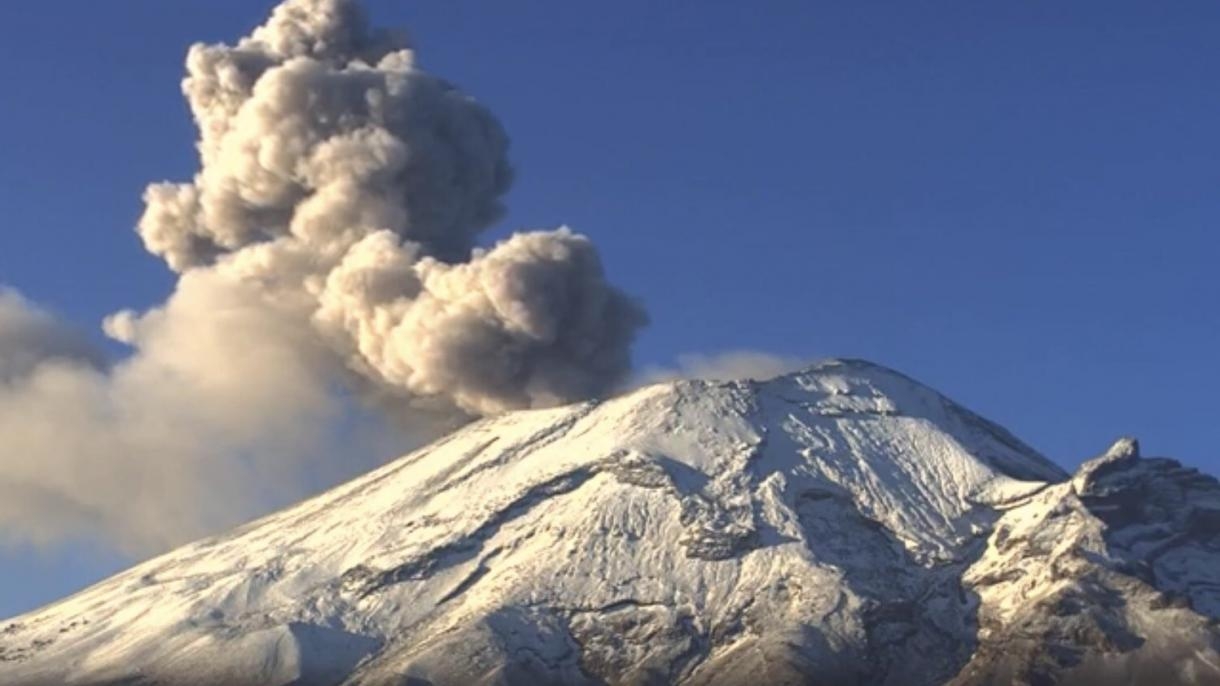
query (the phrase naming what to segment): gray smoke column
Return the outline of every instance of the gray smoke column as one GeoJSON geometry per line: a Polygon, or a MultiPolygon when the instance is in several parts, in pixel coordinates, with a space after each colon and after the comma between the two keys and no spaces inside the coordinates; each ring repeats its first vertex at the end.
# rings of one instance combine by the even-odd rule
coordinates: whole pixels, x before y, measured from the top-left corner
{"type": "Polygon", "coordinates": [[[105,319],[105,333],[131,346],[130,355],[113,362],[53,316],[10,292],[0,290],[0,541],[51,543],[81,535],[141,554],[224,528],[373,466],[476,415],[582,399],[611,391],[630,368],[630,343],[646,317],[635,303],[608,283],[591,241],[564,228],[517,234],[492,247],[478,247],[478,235],[503,214],[502,198],[511,183],[507,136],[489,111],[451,85],[418,69],[404,38],[370,30],[356,4],[345,0],[287,0],[265,24],[234,45],[196,45],[190,49],[183,87],[199,129],[200,169],[191,182],[150,185],[138,229],[147,248],[180,275],[167,302],[146,312],[121,311],[105,319]]]}
{"type": "MultiPolygon", "coordinates": [[[[512,180],[507,137],[497,119],[484,107],[448,83],[419,69],[410,46],[402,36],[370,30],[360,8],[349,0],[288,0],[275,9],[269,21],[233,45],[195,45],[189,51],[184,89],[199,130],[200,170],[191,182],[150,185],[139,230],[146,246],[177,271],[208,269],[225,278],[256,285],[271,306],[305,319],[351,371],[385,395],[432,406],[449,404],[473,415],[571,401],[607,392],[630,369],[630,342],[646,318],[641,308],[606,281],[596,249],[586,238],[564,229],[516,235],[489,249],[476,248],[476,237],[503,213],[502,198],[512,180]]],[[[128,312],[111,321],[110,330],[124,339],[138,325],[128,312]]]]}

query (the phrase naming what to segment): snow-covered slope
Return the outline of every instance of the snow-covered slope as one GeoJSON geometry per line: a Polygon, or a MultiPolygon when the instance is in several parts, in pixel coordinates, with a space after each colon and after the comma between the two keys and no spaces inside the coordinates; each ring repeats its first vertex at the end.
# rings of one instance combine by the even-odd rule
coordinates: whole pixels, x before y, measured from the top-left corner
{"type": "Polygon", "coordinates": [[[1141,460],[1126,443],[1071,478],[1007,432],[898,373],[860,361],[830,361],[767,383],[664,383],[604,402],[516,413],[482,421],[339,488],[220,537],[200,541],[133,568],[73,597],[0,625],[0,683],[416,684],[543,683],[1000,683],[1075,675],[1112,675],[1139,663],[1210,683],[1220,678],[1215,617],[1220,596],[1216,482],[1164,460],[1141,460]]]}

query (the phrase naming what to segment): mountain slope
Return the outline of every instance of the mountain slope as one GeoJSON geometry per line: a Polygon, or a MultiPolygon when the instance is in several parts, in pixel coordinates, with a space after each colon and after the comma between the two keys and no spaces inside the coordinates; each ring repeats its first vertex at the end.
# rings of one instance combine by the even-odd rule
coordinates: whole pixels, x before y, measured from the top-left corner
{"type": "Polygon", "coordinates": [[[1164,461],[1140,460],[1133,447],[1067,475],[1010,434],[898,373],[860,361],[830,361],[767,383],[665,383],[605,402],[515,413],[481,421],[344,486],[217,538],[200,541],[133,568],[59,603],[0,625],[0,683],[716,683],[1006,683],[1123,668],[1104,654],[1159,661],[1166,643],[1203,683],[1216,679],[1216,544],[1212,505],[1217,482],[1164,461]],[[1062,659],[1046,663],[1040,655],[1050,645],[1062,659]]]}
{"type": "Polygon", "coordinates": [[[980,648],[954,684],[1003,683],[1137,684],[1220,683],[1220,501],[1217,481],[1168,459],[1142,459],[1134,439],[1118,441],[1106,454],[1084,464],[1069,482],[1054,485],[1009,510],[996,524],[987,549],[963,580],[982,597],[980,648]]]}

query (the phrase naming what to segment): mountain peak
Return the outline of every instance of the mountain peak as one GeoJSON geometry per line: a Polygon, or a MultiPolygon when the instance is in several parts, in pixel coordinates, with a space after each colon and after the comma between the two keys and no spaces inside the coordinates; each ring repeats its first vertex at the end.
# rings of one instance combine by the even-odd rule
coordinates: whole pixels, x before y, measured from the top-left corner
{"type": "Polygon", "coordinates": [[[1122,437],[1109,447],[1104,455],[1109,459],[1115,460],[1124,459],[1138,459],[1140,456],[1140,447],[1138,439],[1131,437],[1122,437]]]}
{"type": "Polygon", "coordinates": [[[893,369],[863,359],[837,358],[817,362],[806,368],[765,383],[766,391],[784,396],[801,395],[807,408],[827,416],[881,416],[904,417],[933,423],[971,443],[982,442],[974,447],[996,469],[1005,475],[1024,480],[1060,481],[1068,477],[1066,472],[1002,427],[978,415],[935,390],[893,369]],[[1006,450],[991,450],[993,443],[1003,444],[1006,450]]]}
{"type": "Polygon", "coordinates": [[[1120,437],[1107,450],[1100,455],[1084,462],[1078,469],[1072,480],[1073,486],[1078,493],[1086,493],[1100,477],[1113,472],[1126,469],[1141,459],[1139,441],[1133,437],[1120,437]]]}

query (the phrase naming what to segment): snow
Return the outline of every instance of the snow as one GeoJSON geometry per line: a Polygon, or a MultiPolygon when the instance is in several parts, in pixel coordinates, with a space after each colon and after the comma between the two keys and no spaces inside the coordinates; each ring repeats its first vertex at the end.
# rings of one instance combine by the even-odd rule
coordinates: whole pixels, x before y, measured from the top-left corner
{"type": "Polygon", "coordinates": [[[995,524],[985,552],[964,574],[964,580],[979,596],[980,649],[958,683],[983,683],[1010,678],[1018,672],[1007,664],[1022,659],[1037,665],[1042,654],[1059,656],[1058,662],[1035,667],[1065,683],[1220,683],[1220,657],[1216,619],[1220,617],[1220,524],[1217,481],[1164,458],[1141,458],[1136,440],[1123,437],[1101,456],[1084,463],[1070,481],[1051,485],[1006,512],[995,524]],[[1031,633],[1042,640],[1030,642],[1031,633]]]}
{"type": "MultiPolygon", "coordinates": [[[[601,402],[507,414],[478,422],[334,490],[215,538],[203,540],[137,566],[75,596],[0,625],[0,683],[94,683],[136,678],[173,683],[387,683],[409,677],[445,684],[499,678],[522,683],[634,682],[731,683],[764,673],[776,682],[812,671],[876,683],[940,683],[956,675],[990,634],[976,623],[979,614],[1003,627],[1029,603],[1073,583],[1048,573],[1060,560],[1083,560],[1080,549],[1108,555],[1107,527],[1085,506],[1063,510],[1077,496],[1065,473],[1004,430],[901,374],[862,361],[832,360],[769,382],[670,382],[601,402]]],[[[1161,572],[1205,603],[1218,588],[1210,578],[1190,576],[1189,549],[1178,546],[1161,556],[1161,572]]]]}

